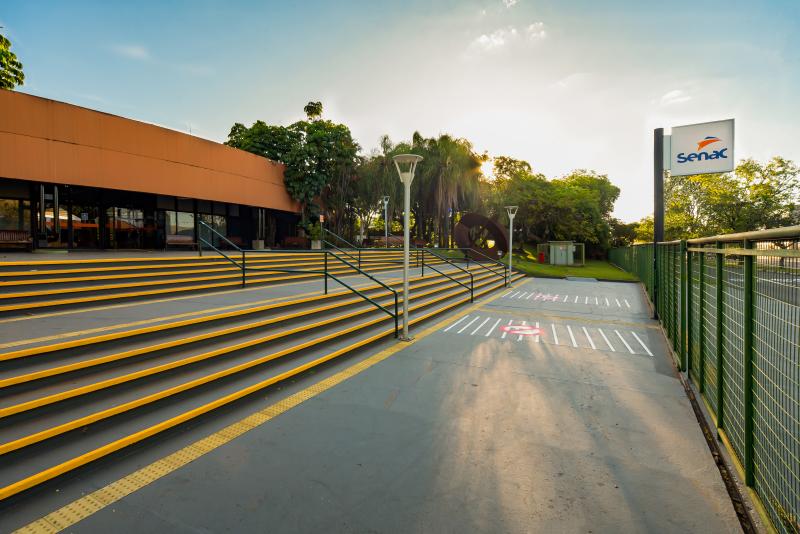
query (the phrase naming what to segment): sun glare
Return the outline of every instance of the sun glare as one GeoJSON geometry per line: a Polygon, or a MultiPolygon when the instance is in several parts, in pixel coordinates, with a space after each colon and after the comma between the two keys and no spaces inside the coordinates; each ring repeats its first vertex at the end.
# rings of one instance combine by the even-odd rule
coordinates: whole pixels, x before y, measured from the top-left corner
{"type": "Polygon", "coordinates": [[[481,165],[481,171],[484,176],[488,180],[492,182],[495,178],[493,166],[493,160],[494,159],[490,158],[481,165]]]}

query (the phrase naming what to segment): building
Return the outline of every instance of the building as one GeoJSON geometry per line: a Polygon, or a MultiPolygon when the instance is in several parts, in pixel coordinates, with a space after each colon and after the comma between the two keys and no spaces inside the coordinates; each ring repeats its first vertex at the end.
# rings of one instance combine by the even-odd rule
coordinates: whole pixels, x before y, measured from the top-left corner
{"type": "Polygon", "coordinates": [[[199,220],[207,223],[236,243],[250,248],[259,239],[267,246],[280,245],[286,237],[294,235],[300,208],[289,196],[283,184],[283,165],[247,152],[165,128],[27,94],[0,90],[0,247],[27,240],[35,248],[100,249],[160,249],[190,245],[197,242],[199,220]]]}

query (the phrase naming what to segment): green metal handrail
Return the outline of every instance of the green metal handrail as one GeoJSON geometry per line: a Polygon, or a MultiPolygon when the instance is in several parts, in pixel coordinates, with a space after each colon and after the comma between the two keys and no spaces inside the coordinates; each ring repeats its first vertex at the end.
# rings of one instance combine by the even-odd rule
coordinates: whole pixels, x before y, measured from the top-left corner
{"type": "Polygon", "coordinates": [[[468,286],[460,281],[449,275],[428,264],[428,268],[433,270],[438,273],[466,288],[470,294],[470,303],[474,302],[474,276],[472,272],[441,256],[428,249],[421,248],[422,256],[422,274],[424,277],[424,255],[426,252],[448,264],[452,265],[458,269],[468,274],[470,278],[470,285],[468,286]]]}

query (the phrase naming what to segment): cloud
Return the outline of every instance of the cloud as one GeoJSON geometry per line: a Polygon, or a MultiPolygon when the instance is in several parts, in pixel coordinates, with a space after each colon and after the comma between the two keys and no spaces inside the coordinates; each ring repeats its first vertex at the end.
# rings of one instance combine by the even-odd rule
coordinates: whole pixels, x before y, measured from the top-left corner
{"type": "Polygon", "coordinates": [[[543,22],[536,22],[529,24],[521,33],[515,26],[509,26],[498,29],[490,33],[485,33],[480,35],[471,42],[468,48],[468,52],[482,51],[485,52],[495,51],[512,44],[525,40],[529,42],[535,42],[540,41],[546,38],[547,33],[543,22]]]}
{"type": "Polygon", "coordinates": [[[131,59],[142,61],[150,59],[150,55],[147,49],[143,45],[129,44],[124,45],[114,45],[112,48],[114,52],[121,56],[131,59]]]}
{"type": "Polygon", "coordinates": [[[668,92],[660,97],[659,104],[663,106],[667,106],[677,104],[684,103],[692,99],[692,97],[682,90],[677,89],[668,92]]]}
{"type": "Polygon", "coordinates": [[[503,0],[503,4],[504,4],[506,8],[510,8],[514,6],[518,3],[518,0],[503,0]]]}
{"type": "Polygon", "coordinates": [[[498,29],[488,34],[482,34],[470,43],[470,48],[491,51],[502,47],[512,40],[516,39],[518,35],[516,28],[509,26],[510,27],[498,29]]]}
{"type": "Polygon", "coordinates": [[[526,35],[529,40],[536,41],[545,39],[547,37],[547,33],[543,22],[535,22],[529,25],[528,25],[525,31],[526,35]]]}
{"type": "Polygon", "coordinates": [[[589,73],[581,72],[576,72],[570,74],[563,78],[551,84],[551,87],[559,89],[569,89],[578,87],[583,85],[585,81],[590,77],[589,73]]]}

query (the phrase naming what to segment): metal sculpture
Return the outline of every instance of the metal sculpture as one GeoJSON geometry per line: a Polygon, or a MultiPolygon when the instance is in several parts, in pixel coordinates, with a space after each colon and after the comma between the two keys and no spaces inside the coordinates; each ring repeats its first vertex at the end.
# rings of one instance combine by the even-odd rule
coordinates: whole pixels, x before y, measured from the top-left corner
{"type": "Polygon", "coordinates": [[[477,213],[469,213],[464,215],[454,229],[454,237],[458,247],[479,252],[470,254],[471,259],[482,260],[481,254],[496,259],[503,257],[508,251],[509,244],[508,235],[504,228],[494,221],[477,213]]]}

